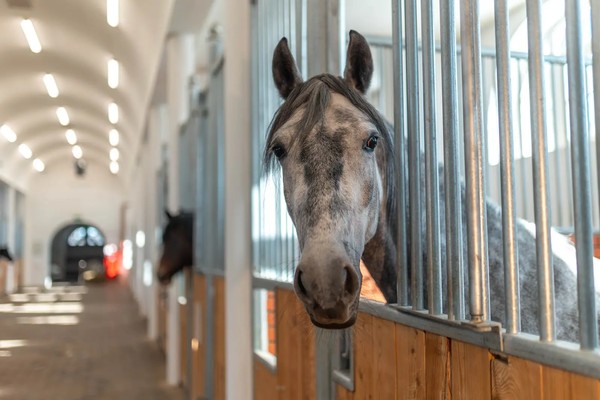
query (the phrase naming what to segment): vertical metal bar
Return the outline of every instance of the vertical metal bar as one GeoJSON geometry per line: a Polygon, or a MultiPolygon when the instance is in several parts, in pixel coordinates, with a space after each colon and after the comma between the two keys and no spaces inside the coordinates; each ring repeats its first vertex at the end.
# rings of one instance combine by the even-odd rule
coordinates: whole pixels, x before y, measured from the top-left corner
{"type": "Polygon", "coordinates": [[[462,227],[462,213],[459,174],[458,119],[457,68],[455,9],[455,0],[440,0],[441,38],[442,87],[443,103],[444,154],[445,212],[446,234],[446,256],[448,303],[448,311],[449,319],[464,320],[464,291],[462,227]]]}
{"type": "Polygon", "coordinates": [[[593,82],[595,114],[595,129],[596,157],[597,169],[596,174],[598,182],[598,193],[600,197],[600,4],[595,0],[590,1],[591,9],[591,13],[592,37],[591,41],[592,45],[593,63],[593,82]]]}
{"type": "Polygon", "coordinates": [[[406,149],[404,124],[405,120],[403,82],[404,76],[402,54],[403,50],[402,41],[402,0],[392,0],[393,46],[392,45],[393,58],[394,131],[394,141],[397,163],[396,167],[397,185],[397,234],[396,238],[397,256],[396,270],[397,274],[397,301],[400,306],[408,306],[408,258],[406,216],[406,172],[405,168],[406,160],[406,149]]]}
{"type": "Polygon", "coordinates": [[[470,306],[471,322],[478,323],[486,321],[489,317],[489,294],[487,240],[487,220],[485,200],[485,178],[483,173],[484,153],[483,145],[481,79],[481,65],[478,0],[463,0],[461,4],[461,47],[462,69],[464,130],[465,144],[466,200],[468,244],[470,306]]]}
{"type": "Polygon", "coordinates": [[[531,117],[533,175],[534,195],[534,205],[536,228],[536,247],[538,270],[540,340],[545,341],[555,341],[554,294],[554,282],[551,247],[550,226],[550,206],[548,192],[547,138],[544,114],[545,109],[544,96],[544,78],[542,44],[541,0],[529,0],[527,4],[527,18],[529,59],[529,82],[531,117]]]}
{"type": "Polygon", "coordinates": [[[587,120],[587,109],[582,42],[581,17],[581,2],[577,0],[566,0],[565,8],[568,73],[572,171],[575,224],[577,267],[580,342],[582,349],[592,350],[598,347],[597,314],[596,315],[593,260],[591,187],[589,144],[589,136],[587,120]]]}
{"type": "Polygon", "coordinates": [[[409,178],[409,205],[410,219],[409,226],[410,232],[411,276],[412,280],[411,285],[412,309],[423,309],[423,276],[422,253],[421,222],[421,207],[420,178],[421,174],[420,145],[419,106],[418,54],[417,31],[417,17],[416,0],[406,0],[405,7],[406,64],[407,74],[406,96],[412,100],[407,102],[408,136],[408,155],[410,168],[408,172],[409,178]]]}
{"type": "Polygon", "coordinates": [[[434,55],[435,51],[433,33],[433,0],[421,0],[422,54],[423,84],[423,105],[425,148],[426,195],[427,247],[428,309],[430,314],[437,315],[442,314],[442,297],[439,220],[439,181],[437,155],[437,143],[435,97],[435,62],[434,55]]]}
{"type": "Polygon", "coordinates": [[[516,224],[514,166],[514,146],[513,139],[511,97],[511,88],[509,50],[510,31],[509,26],[509,13],[507,0],[495,0],[495,30],[498,97],[498,114],[500,141],[501,188],[502,198],[503,254],[505,283],[506,331],[512,334],[520,332],[520,301],[518,261],[517,257],[516,224]]]}

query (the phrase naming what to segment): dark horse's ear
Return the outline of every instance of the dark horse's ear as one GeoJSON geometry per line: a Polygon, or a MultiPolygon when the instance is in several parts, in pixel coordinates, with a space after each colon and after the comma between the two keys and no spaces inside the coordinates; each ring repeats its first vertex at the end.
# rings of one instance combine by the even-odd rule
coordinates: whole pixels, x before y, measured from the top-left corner
{"type": "Polygon", "coordinates": [[[365,94],[370,85],[373,72],[373,62],[370,48],[366,40],[362,35],[352,29],[349,34],[350,38],[347,54],[346,64],[344,74],[344,78],[347,83],[361,93],[365,94]]]}
{"type": "Polygon", "coordinates": [[[302,83],[302,79],[299,72],[294,59],[289,49],[287,40],[284,36],[279,42],[274,51],[272,65],[273,78],[276,86],[282,98],[286,99],[295,87],[302,83]]]}
{"type": "Polygon", "coordinates": [[[173,218],[173,214],[172,216],[171,214],[166,208],[165,210],[165,215],[166,215],[168,220],[170,220],[173,218]]]}

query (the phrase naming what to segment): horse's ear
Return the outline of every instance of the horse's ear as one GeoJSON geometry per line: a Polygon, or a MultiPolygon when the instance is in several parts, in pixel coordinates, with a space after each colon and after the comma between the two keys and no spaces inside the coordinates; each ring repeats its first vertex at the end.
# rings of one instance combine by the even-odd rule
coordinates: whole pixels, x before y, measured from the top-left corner
{"type": "Polygon", "coordinates": [[[299,72],[294,59],[289,49],[287,40],[284,36],[279,42],[274,51],[272,65],[273,78],[276,86],[282,98],[286,99],[295,87],[302,83],[302,79],[299,72]]]}
{"type": "Polygon", "coordinates": [[[166,208],[165,210],[165,215],[166,215],[168,220],[170,220],[173,218],[173,214],[172,216],[171,214],[166,208]]]}
{"type": "Polygon", "coordinates": [[[366,40],[362,35],[352,29],[349,34],[350,38],[347,54],[346,64],[344,74],[344,78],[347,83],[361,93],[365,94],[370,85],[373,72],[373,62],[370,48],[366,40]]]}

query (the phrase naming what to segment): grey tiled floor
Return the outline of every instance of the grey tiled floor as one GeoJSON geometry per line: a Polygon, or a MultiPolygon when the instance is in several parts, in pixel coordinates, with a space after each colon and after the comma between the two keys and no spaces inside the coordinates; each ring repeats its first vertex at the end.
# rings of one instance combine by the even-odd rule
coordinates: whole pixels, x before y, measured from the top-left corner
{"type": "Polygon", "coordinates": [[[164,380],[165,359],[157,345],[147,340],[145,323],[139,314],[137,308],[126,284],[122,282],[110,282],[79,287],[54,288],[48,293],[36,293],[36,289],[29,289],[26,293],[0,299],[0,400],[152,400],[183,399],[182,389],[167,386],[164,380]]]}

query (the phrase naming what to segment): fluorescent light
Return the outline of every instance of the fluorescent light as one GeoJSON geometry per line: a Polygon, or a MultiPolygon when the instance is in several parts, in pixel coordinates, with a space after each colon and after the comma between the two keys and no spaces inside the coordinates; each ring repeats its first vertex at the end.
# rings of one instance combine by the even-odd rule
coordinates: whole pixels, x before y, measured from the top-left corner
{"type": "Polygon", "coordinates": [[[52,74],[45,74],[43,78],[43,81],[46,87],[49,96],[53,98],[54,98],[58,97],[59,93],[59,91],[55,80],[52,74]]]}
{"type": "Polygon", "coordinates": [[[112,147],[109,153],[109,157],[111,161],[118,161],[119,157],[119,149],[112,147]]]}
{"type": "Polygon", "coordinates": [[[18,149],[21,155],[26,159],[30,159],[32,156],[32,151],[29,146],[23,143],[18,146],[18,149]]]}
{"type": "Polygon", "coordinates": [[[37,158],[33,160],[33,166],[35,170],[39,172],[43,172],[45,168],[45,164],[38,158],[37,158]]]}
{"type": "Polygon", "coordinates": [[[119,23],[119,0],[107,0],[107,23],[112,27],[117,27],[119,23]]]}
{"type": "Polygon", "coordinates": [[[118,123],[119,117],[119,109],[116,103],[110,103],[108,106],[108,118],[111,123],[114,124],[118,123]]]}
{"type": "Polygon", "coordinates": [[[81,159],[81,158],[83,154],[81,147],[78,145],[74,145],[72,148],[72,152],[73,156],[77,159],[81,159]]]}
{"type": "Polygon", "coordinates": [[[114,161],[111,161],[109,166],[111,173],[116,174],[119,172],[119,166],[118,162],[114,161]]]}
{"type": "Polygon", "coordinates": [[[60,124],[64,126],[65,126],[69,125],[70,121],[67,111],[64,107],[58,107],[56,113],[60,124]]]}
{"type": "Polygon", "coordinates": [[[41,44],[36,33],[35,29],[31,20],[27,19],[23,19],[21,22],[21,26],[31,51],[34,53],[40,53],[42,49],[41,44]]]}
{"type": "Polygon", "coordinates": [[[119,132],[115,129],[111,129],[109,132],[109,142],[111,146],[117,146],[119,143],[119,132]]]}
{"type": "Polygon", "coordinates": [[[4,124],[5,125],[0,126],[0,131],[5,139],[9,142],[14,142],[17,140],[17,136],[15,133],[8,125],[4,124]]]}
{"type": "Polygon", "coordinates": [[[114,59],[110,59],[108,62],[108,83],[109,87],[114,89],[118,87],[119,83],[119,63],[118,61],[114,59]]]}
{"type": "Polygon", "coordinates": [[[77,137],[75,131],[72,129],[68,129],[65,134],[67,142],[71,145],[75,145],[77,142],[77,137]]]}

